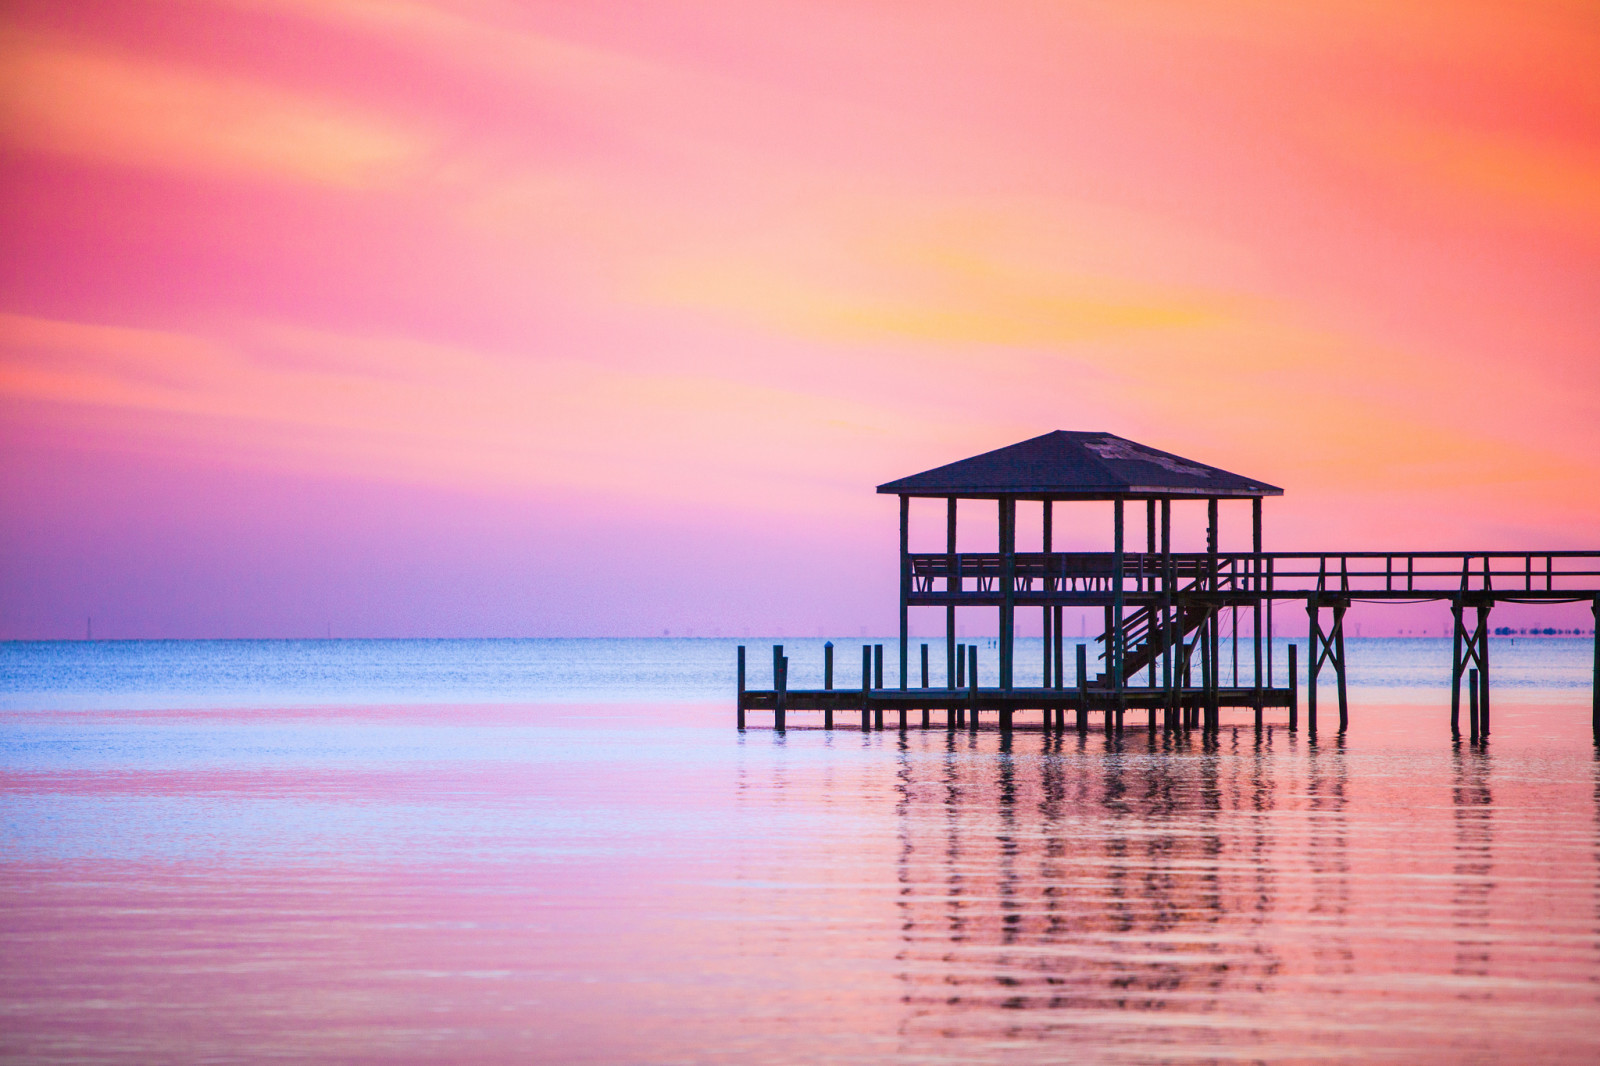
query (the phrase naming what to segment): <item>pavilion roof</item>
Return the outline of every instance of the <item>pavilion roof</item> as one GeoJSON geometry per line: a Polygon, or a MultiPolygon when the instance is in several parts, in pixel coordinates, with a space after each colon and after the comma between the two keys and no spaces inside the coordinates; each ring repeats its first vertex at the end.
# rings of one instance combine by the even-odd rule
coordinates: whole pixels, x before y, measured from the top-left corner
{"type": "Polygon", "coordinates": [[[1063,499],[1161,498],[1166,496],[1244,498],[1282,495],[1283,489],[1106,433],[1059,430],[877,486],[878,493],[918,496],[989,498],[1003,496],[1063,499]]]}

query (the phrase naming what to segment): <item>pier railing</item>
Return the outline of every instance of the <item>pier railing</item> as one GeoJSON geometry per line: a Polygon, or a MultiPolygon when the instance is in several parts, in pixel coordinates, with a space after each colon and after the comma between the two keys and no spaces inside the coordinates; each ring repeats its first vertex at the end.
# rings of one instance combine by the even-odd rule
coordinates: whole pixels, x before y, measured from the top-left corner
{"type": "MultiPolygon", "coordinates": [[[[1519,593],[1529,599],[1582,598],[1600,593],[1600,551],[1452,551],[1362,552],[1172,553],[1126,552],[1122,558],[1123,592],[1133,595],[1236,593],[1294,598],[1317,596],[1442,599],[1475,592],[1513,600],[1519,593]]],[[[1026,552],[1013,555],[1011,592],[1016,602],[1099,597],[1112,592],[1116,556],[1109,552],[1026,552]]],[[[907,556],[913,602],[943,602],[951,598],[986,602],[1005,595],[1003,557],[997,552],[959,553],[912,553],[907,556]]]]}

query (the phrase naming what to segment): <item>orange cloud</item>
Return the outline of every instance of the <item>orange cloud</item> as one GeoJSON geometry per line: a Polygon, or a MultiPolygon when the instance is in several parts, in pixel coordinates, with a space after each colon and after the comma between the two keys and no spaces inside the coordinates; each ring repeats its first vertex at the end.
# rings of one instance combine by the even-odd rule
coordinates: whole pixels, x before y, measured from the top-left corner
{"type": "Polygon", "coordinates": [[[4,99],[0,135],[19,149],[142,168],[268,178],[356,189],[379,183],[420,160],[428,152],[428,140],[416,132],[329,102],[243,79],[210,76],[29,33],[10,31],[0,38],[0,98],[4,99]]]}

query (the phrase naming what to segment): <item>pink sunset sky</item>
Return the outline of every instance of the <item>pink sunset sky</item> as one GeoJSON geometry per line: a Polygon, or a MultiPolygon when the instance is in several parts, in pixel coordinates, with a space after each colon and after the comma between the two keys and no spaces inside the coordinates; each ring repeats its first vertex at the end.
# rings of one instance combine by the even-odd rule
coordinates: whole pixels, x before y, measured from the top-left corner
{"type": "Polygon", "coordinates": [[[12,0],[0,18],[0,406],[0,638],[105,637],[735,634],[888,632],[895,623],[895,505],[875,484],[1054,429],[1102,429],[1286,487],[1266,508],[1269,549],[1600,548],[1600,17],[1593,3],[1217,2],[968,3],[399,0],[12,0]]]}

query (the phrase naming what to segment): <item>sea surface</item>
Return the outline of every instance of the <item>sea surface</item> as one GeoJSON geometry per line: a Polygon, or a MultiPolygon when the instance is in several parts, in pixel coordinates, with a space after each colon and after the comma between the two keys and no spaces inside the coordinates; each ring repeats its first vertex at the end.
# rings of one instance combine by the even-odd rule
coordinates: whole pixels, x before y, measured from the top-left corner
{"type": "MultiPolygon", "coordinates": [[[[757,712],[742,734],[733,727],[734,645],[747,644],[751,686],[770,685],[771,639],[0,643],[0,1059],[10,1062],[1091,1063],[1600,1062],[1600,766],[1590,728],[1591,640],[1492,639],[1494,733],[1481,745],[1450,736],[1447,640],[1351,640],[1350,732],[1290,733],[1279,710],[1258,734],[1247,712],[1225,711],[1220,735],[995,732],[821,730],[816,715],[794,714],[781,735],[757,712]]],[[[821,682],[822,641],[788,639],[792,686],[821,682]]],[[[860,640],[838,642],[838,685],[859,684],[860,640]]],[[[1018,677],[1039,668],[1036,641],[1023,645],[1018,677]]],[[[990,682],[995,651],[979,638],[981,671],[990,682]]],[[[1273,665],[1281,683],[1287,644],[1278,640],[1273,665]]]]}

